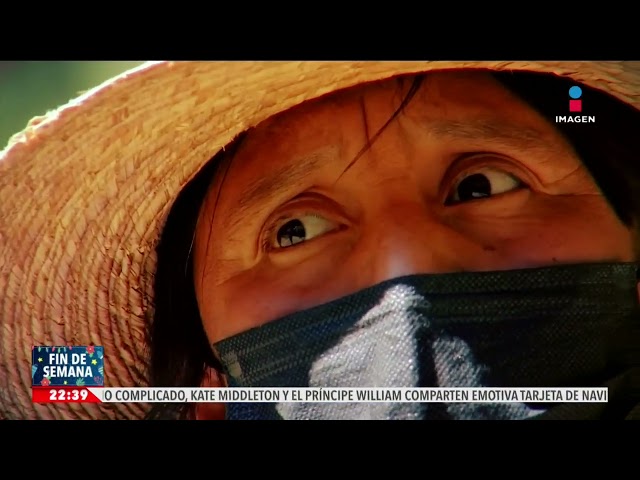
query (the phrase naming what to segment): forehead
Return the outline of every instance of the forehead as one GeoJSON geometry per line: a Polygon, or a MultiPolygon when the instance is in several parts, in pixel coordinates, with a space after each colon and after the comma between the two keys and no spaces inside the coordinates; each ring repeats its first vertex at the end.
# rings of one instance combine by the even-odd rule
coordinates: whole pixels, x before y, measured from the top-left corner
{"type": "MultiPolygon", "coordinates": [[[[340,131],[366,123],[367,133],[372,134],[392,115],[406,97],[418,76],[405,76],[358,86],[308,102],[271,118],[250,131],[238,152],[238,161],[234,167],[235,173],[260,170],[265,166],[261,160],[268,153],[291,157],[302,151],[312,151],[325,145],[328,136],[340,137],[340,131]]],[[[430,73],[420,78],[420,86],[415,95],[403,110],[400,119],[404,118],[428,125],[431,134],[446,133],[460,126],[458,133],[468,136],[479,135],[478,126],[486,131],[504,129],[525,132],[519,136],[524,137],[527,131],[533,132],[535,136],[559,136],[555,128],[485,71],[441,71],[430,73]],[[471,124],[477,128],[462,128],[471,124]]]]}
{"type": "Polygon", "coordinates": [[[390,104],[398,106],[414,83],[418,78],[421,86],[410,105],[424,103],[438,106],[445,102],[449,104],[471,107],[495,107],[496,103],[505,104],[520,101],[512,94],[488,71],[478,70],[450,70],[430,72],[422,75],[406,75],[359,85],[340,91],[331,93],[317,99],[308,101],[263,121],[259,126],[259,130],[265,130],[283,128],[294,123],[304,122],[309,116],[328,113],[349,103],[373,96],[382,97],[390,104]]]}

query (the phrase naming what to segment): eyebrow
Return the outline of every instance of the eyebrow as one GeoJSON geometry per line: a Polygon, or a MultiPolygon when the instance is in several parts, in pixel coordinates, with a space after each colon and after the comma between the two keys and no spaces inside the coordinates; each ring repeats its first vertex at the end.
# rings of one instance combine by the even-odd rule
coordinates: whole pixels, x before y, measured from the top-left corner
{"type": "MultiPolygon", "coordinates": [[[[532,150],[547,157],[558,153],[560,145],[548,142],[541,131],[531,127],[514,125],[501,119],[483,118],[460,121],[424,119],[417,119],[419,124],[434,138],[446,140],[472,140],[494,143],[511,149],[532,150]]],[[[282,167],[276,168],[266,176],[261,177],[250,183],[240,194],[236,208],[227,220],[226,227],[231,228],[241,221],[249,211],[258,213],[262,204],[265,209],[279,192],[290,190],[302,182],[320,166],[336,154],[336,146],[323,149],[292,161],[282,167]]]]}
{"type": "Polygon", "coordinates": [[[472,140],[487,141],[515,149],[526,150],[533,149],[537,151],[550,153],[558,151],[559,145],[550,145],[541,131],[532,127],[518,125],[499,119],[481,117],[476,119],[462,121],[442,120],[426,120],[421,123],[433,137],[444,139],[459,140],[472,140]]]}
{"type": "Polygon", "coordinates": [[[298,158],[285,165],[274,169],[266,176],[261,177],[249,183],[239,196],[237,207],[229,217],[225,227],[232,228],[245,217],[248,211],[252,211],[259,205],[268,206],[272,198],[279,192],[290,190],[298,184],[302,183],[309,175],[325,162],[336,152],[336,148],[326,148],[298,158]]]}

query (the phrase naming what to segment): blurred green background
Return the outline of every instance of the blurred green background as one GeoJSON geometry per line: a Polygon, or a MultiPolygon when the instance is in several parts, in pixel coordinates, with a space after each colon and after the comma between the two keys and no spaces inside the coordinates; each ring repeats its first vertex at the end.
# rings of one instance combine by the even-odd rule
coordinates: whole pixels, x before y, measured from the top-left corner
{"type": "Polygon", "coordinates": [[[64,104],[81,93],[130,68],[137,66],[143,62],[93,61],[32,61],[14,62],[0,61],[0,151],[7,144],[10,137],[24,128],[32,117],[41,115],[64,104]]]}

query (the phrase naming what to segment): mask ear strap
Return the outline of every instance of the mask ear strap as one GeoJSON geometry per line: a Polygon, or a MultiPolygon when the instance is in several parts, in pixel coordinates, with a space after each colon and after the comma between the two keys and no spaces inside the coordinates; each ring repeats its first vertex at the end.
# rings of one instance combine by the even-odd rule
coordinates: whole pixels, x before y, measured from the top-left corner
{"type": "Polygon", "coordinates": [[[215,350],[214,346],[212,343],[205,356],[205,364],[210,368],[216,371],[220,375],[224,375],[225,369],[215,350]]]}

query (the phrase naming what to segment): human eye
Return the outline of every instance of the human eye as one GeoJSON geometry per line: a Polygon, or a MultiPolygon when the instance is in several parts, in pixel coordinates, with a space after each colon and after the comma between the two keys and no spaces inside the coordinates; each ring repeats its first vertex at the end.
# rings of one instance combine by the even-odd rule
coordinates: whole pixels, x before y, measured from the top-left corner
{"type": "Polygon", "coordinates": [[[293,215],[283,218],[276,222],[268,232],[265,239],[265,247],[271,250],[288,248],[324,235],[339,228],[338,224],[316,213],[304,213],[306,214],[293,215]]]}
{"type": "Polygon", "coordinates": [[[505,170],[505,169],[492,166],[486,166],[478,168],[471,168],[456,177],[445,199],[445,205],[451,205],[494,196],[506,193],[526,187],[525,183],[516,175],[505,170]]]}

